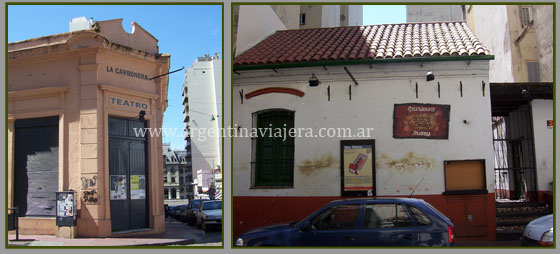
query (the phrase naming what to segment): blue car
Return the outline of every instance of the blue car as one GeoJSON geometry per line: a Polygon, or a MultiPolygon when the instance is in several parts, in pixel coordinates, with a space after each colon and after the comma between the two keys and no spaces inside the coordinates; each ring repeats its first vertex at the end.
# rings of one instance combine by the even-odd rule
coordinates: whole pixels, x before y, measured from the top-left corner
{"type": "Polygon", "coordinates": [[[454,226],[450,219],[445,216],[424,200],[408,198],[363,198],[361,199],[345,199],[331,202],[301,221],[288,224],[265,227],[253,230],[242,235],[236,239],[235,246],[246,246],[454,246],[454,226]]]}

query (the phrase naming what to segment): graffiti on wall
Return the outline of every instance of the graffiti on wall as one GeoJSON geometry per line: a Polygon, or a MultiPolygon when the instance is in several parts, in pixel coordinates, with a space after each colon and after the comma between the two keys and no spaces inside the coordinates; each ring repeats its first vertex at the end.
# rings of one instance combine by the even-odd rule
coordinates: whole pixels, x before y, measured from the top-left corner
{"type": "Polygon", "coordinates": [[[90,190],[86,191],[83,191],[82,194],[82,200],[84,203],[85,204],[99,204],[99,198],[98,194],[96,190],[90,190]]]}
{"type": "Polygon", "coordinates": [[[82,187],[82,189],[89,189],[91,187],[96,187],[97,177],[96,175],[91,178],[85,177],[81,177],[82,187]]]}

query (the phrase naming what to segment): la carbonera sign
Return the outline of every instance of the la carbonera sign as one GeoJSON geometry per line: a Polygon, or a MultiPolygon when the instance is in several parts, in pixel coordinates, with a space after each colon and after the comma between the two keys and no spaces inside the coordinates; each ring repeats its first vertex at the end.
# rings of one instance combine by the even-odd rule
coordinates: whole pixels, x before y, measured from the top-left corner
{"type": "Polygon", "coordinates": [[[106,66],[106,71],[110,73],[113,73],[117,75],[121,75],[135,78],[144,80],[148,80],[148,76],[144,74],[128,70],[116,67],[113,68],[112,66],[106,66]]]}

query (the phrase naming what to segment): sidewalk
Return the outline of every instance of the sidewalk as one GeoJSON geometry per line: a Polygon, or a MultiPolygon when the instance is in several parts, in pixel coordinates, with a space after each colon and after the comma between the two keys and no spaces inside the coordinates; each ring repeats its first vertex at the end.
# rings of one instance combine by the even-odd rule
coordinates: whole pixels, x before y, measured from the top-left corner
{"type": "Polygon", "coordinates": [[[58,238],[52,235],[19,235],[19,241],[15,241],[15,234],[8,235],[9,241],[9,246],[155,246],[178,245],[187,245],[201,242],[205,237],[205,232],[182,223],[171,218],[166,218],[166,229],[165,233],[161,234],[141,236],[136,236],[133,238],[84,238],[68,239],[58,238]]]}
{"type": "Polygon", "coordinates": [[[520,240],[498,241],[461,241],[457,240],[455,243],[456,248],[457,247],[483,247],[481,248],[490,247],[515,247],[522,248],[520,240]]]}

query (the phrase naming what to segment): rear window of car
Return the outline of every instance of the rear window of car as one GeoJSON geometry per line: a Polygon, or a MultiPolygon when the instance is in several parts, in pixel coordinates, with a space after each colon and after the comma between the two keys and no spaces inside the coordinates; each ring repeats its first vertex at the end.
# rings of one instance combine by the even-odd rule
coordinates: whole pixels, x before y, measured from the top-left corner
{"type": "Polygon", "coordinates": [[[433,206],[430,203],[426,202],[422,202],[422,204],[426,205],[428,208],[433,209],[431,210],[435,212],[435,213],[443,218],[449,218],[446,216],[433,206]]]}
{"type": "Polygon", "coordinates": [[[408,227],[412,226],[412,222],[405,209],[401,204],[367,204],[365,212],[364,225],[366,229],[389,228],[408,227]]]}
{"type": "Polygon", "coordinates": [[[409,204],[408,207],[411,214],[415,219],[419,227],[420,226],[426,226],[431,225],[432,222],[431,221],[427,215],[418,208],[414,206],[409,204]]]}

